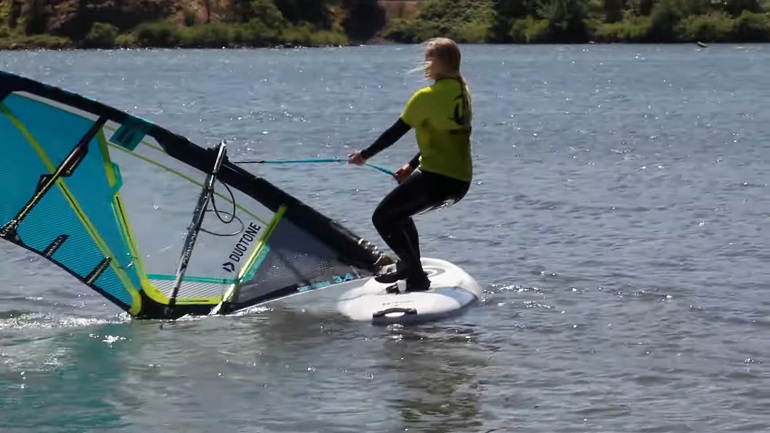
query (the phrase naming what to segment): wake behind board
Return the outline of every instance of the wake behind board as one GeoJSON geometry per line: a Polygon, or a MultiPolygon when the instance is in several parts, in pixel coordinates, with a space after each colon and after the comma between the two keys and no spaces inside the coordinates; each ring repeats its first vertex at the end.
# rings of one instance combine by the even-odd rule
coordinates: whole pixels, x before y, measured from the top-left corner
{"type": "Polygon", "coordinates": [[[371,278],[363,285],[347,291],[338,299],[337,310],[345,316],[355,321],[370,321],[375,324],[412,323],[438,320],[460,312],[481,297],[481,288],[474,278],[459,267],[447,261],[433,258],[422,258],[423,267],[431,282],[430,290],[422,292],[412,292],[393,294],[386,293],[385,289],[391,284],[382,284],[371,278]]]}

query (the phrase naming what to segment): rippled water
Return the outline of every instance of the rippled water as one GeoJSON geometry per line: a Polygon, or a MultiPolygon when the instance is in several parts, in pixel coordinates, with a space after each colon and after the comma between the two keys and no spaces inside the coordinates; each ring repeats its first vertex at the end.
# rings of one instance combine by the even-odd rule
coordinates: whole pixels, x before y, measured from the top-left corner
{"type": "MultiPolygon", "coordinates": [[[[418,219],[424,254],[452,260],[474,275],[485,288],[484,299],[462,316],[422,326],[383,328],[349,322],[322,308],[306,311],[276,308],[241,317],[196,319],[169,324],[130,322],[104,300],[48,264],[3,243],[0,252],[0,423],[3,431],[368,432],[415,431],[448,432],[770,432],[770,382],[767,364],[770,336],[767,202],[770,148],[770,51],[765,45],[663,46],[464,46],[464,69],[474,94],[476,182],[464,201],[452,208],[418,219]]],[[[227,137],[238,158],[340,157],[369,143],[394,120],[420,77],[404,73],[420,60],[419,46],[385,46],[334,49],[2,53],[2,68],[75,90],[148,118],[207,146],[227,137]]],[[[370,222],[371,211],[393,183],[375,170],[340,165],[256,166],[252,169],[381,245],[370,222]]],[[[410,158],[416,148],[411,136],[372,161],[395,169],[410,158]]]]}

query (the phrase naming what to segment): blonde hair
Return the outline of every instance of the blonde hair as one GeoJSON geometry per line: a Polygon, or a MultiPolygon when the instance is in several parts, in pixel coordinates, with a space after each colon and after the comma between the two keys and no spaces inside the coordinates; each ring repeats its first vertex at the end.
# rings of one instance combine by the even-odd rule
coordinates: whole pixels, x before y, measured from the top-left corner
{"type": "Polygon", "coordinates": [[[463,112],[468,113],[467,109],[471,102],[471,98],[467,82],[461,71],[461,62],[462,58],[460,49],[456,42],[451,39],[443,37],[435,37],[427,40],[424,44],[424,50],[425,60],[418,69],[423,71],[424,76],[435,80],[444,79],[454,79],[458,80],[462,88],[463,108],[463,112]]]}
{"type": "Polygon", "coordinates": [[[456,78],[464,80],[460,72],[461,58],[461,53],[457,44],[452,39],[439,37],[427,40],[424,44],[425,62],[423,66],[426,74],[430,74],[432,78],[456,78]]]}

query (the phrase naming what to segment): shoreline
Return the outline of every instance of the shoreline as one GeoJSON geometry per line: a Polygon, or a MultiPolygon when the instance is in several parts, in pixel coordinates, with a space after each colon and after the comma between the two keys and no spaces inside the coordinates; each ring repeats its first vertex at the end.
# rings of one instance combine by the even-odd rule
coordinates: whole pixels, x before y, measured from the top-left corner
{"type": "MultiPolygon", "coordinates": [[[[363,42],[353,42],[341,44],[296,44],[292,43],[270,44],[241,44],[231,43],[219,45],[215,44],[178,44],[174,45],[158,44],[138,45],[140,44],[103,46],[85,46],[81,43],[72,42],[55,44],[45,43],[23,43],[6,45],[0,38],[0,52],[47,51],[114,51],[145,50],[274,50],[342,48],[380,46],[409,46],[420,45],[420,42],[403,42],[379,39],[363,42]]],[[[471,42],[457,42],[462,45],[527,46],[603,45],[694,45],[705,50],[712,45],[733,45],[737,44],[770,45],[770,41],[736,40],[712,41],[686,40],[667,42],[655,42],[600,40],[590,40],[586,42],[495,42],[491,41],[471,42]]]]}
{"type": "MultiPolygon", "coordinates": [[[[142,51],[165,50],[169,51],[192,50],[286,50],[343,48],[385,46],[416,46],[421,44],[417,43],[387,42],[389,43],[355,43],[339,45],[294,45],[288,44],[271,46],[257,45],[234,45],[218,47],[208,46],[135,46],[93,47],[71,46],[64,47],[30,46],[10,48],[0,48],[0,53],[53,51],[57,52],[72,51],[84,52],[89,51],[142,51]]],[[[663,42],[620,42],[612,41],[604,42],[591,41],[587,42],[563,43],[507,43],[485,42],[464,42],[459,44],[466,46],[480,45],[495,46],[554,46],[623,45],[672,46],[693,45],[697,48],[706,49],[713,45],[770,45],[770,42],[734,41],[712,42],[705,43],[700,41],[663,42]]]]}
{"type": "MultiPolygon", "coordinates": [[[[161,50],[274,50],[342,48],[380,46],[411,46],[420,45],[420,42],[405,42],[376,40],[358,43],[305,45],[288,43],[272,45],[252,44],[229,44],[221,46],[207,45],[145,45],[88,47],[73,43],[66,46],[52,47],[43,44],[35,45],[29,44],[17,47],[4,47],[0,38],[0,52],[37,51],[118,51],[161,50]]],[[[733,45],[740,44],[763,45],[770,45],[770,42],[744,41],[737,40],[721,41],[686,41],[664,42],[612,41],[591,41],[584,42],[502,42],[458,42],[465,46],[481,45],[504,46],[558,46],[573,45],[577,46],[590,45],[694,45],[700,48],[707,48],[713,45],[733,45]]]]}
{"type": "Polygon", "coordinates": [[[391,29],[382,34],[367,38],[352,38],[339,29],[318,30],[294,26],[264,30],[256,29],[240,24],[224,24],[220,23],[188,26],[179,26],[166,22],[140,24],[131,32],[119,33],[116,27],[111,25],[94,25],[94,30],[80,40],[49,34],[27,35],[19,32],[0,34],[0,51],[81,50],[162,49],[275,49],[330,48],[389,45],[418,45],[428,38],[439,35],[448,36],[463,45],[557,45],[628,44],[642,45],[694,44],[704,49],[711,44],[742,43],[761,44],[770,43],[770,14],[743,13],[738,17],[725,21],[719,32],[702,30],[703,21],[712,18],[701,16],[691,16],[685,25],[663,31],[654,26],[652,20],[646,17],[639,22],[632,21],[581,27],[572,37],[555,32],[547,20],[519,20],[513,24],[511,32],[505,37],[492,33],[491,28],[474,36],[442,32],[421,32],[422,23],[414,21],[405,29],[391,29]]]}

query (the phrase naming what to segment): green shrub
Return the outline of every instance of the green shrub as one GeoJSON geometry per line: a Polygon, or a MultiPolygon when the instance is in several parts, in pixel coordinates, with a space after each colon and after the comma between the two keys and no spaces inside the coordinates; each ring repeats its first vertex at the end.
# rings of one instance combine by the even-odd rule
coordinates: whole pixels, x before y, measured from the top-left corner
{"type": "Polygon", "coordinates": [[[43,34],[27,35],[10,34],[8,37],[0,39],[0,49],[4,50],[13,49],[37,49],[56,50],[72,48],[73,44],[71,40],[67,38],[43,34]]]}
{"type": "Polygon", "coordinates": [[[118,28],[112,24],[97,22],[95,22],[83,40],[83,45],[88,48],[109,48],[115,46],[115,40],[119,33],[118,28]]]}
{"type": "Polygon", "coordinates": [[[720,11],[716,11],[704,15],[690,16],[683,19],[681,23],[682,36],[682,40],[691,42],[700,41],[706,42],[723,41],[727,41],[732,37],[733,19],[724,12],[720,11]]]}
{"type": "Polygon", "coordinates": [[[231,45],[233,41],[233,27],[222,23],[210,23],[206,24],[183,28],[178,30],[179,47],[188,48],[216,48],[227,47],[231,45]]]}
{"type": "Polygon", "coordinates": [[[461,42],[483,42],[489,40],[492,36],[492,29],[495,22],[495,15],[492,0],[456,0],[452,1],[436,0],[428,0],[415,17],[407,19],[397,19],[392,21],[383,32],[384,36],[397,42],[410,43],[418,43],[433,37],[443,36],[452,38],[461,42]]]}
{"type": "Polygon", "coordinates": [[[662,0],[654,5],[650,17],[651,21],[647,36],[648,41],[658,43],[665,43],[678,41],[680,37],[680,22],[683,16],[682,9],[682,4],[676,0],[662,0]]]}
{"type": "Polygon", "coordinates": [[[597,26],[594,31],[594,39],[599,42],[604,42],[615,43],[619,42],[628,43],[638,43],[645,42],[650,29],[651,21],[650,17],[634,17],[620,22],[610,23],[603,23],[597,26]]]}
{"type": "Polygon", "coordinates": [[[146,23],[141,24],[135,29],[134,34],[137,43],[142,46],[148,47],[175,47],[180,41],[180,32],[178,28],[171,23],[162,21],[146,23]]]}
{"type": "Polygon", "coordinates": [[[549,21],[546,19],[538,19],[528,15],[526,18],[515,20],[512,25],[509,35],[513,43],[544,43],[548,41],[549,27],[549,21]]]}
{"type": "Polygon", "coordinates": [[[130,33],[128,34],[124,34],[118,35],[115,39],[115,46],[122,48],[132,48],[138,45],[134,35],[130,33]]]}
{"type": "Polygon", "coordinates": [[[732,33],[733,38],[737,41],[744,42],[770,42],[770,14],[766,13],[755,13],[747,11],[743,11],[734,21],[732,33]]]}

